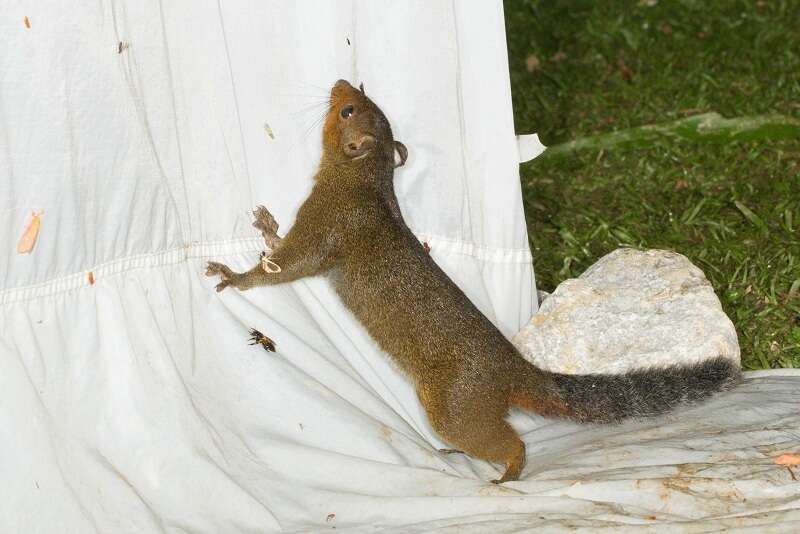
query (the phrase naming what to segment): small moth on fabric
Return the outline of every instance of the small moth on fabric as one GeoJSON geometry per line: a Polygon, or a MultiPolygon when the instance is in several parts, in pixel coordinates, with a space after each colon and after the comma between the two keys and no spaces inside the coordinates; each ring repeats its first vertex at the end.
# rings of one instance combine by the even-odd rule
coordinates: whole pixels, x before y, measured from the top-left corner
{"type": "Polygon", "coordinates": [[[27,254],[32,251],[36,243],[40,229],[41,223],[41,215],[45,212],[42,209],[38,214],[34,211],[32,211],[32,217],[30,222],[18,242],[16,251],[20,254],[27,254]]]}

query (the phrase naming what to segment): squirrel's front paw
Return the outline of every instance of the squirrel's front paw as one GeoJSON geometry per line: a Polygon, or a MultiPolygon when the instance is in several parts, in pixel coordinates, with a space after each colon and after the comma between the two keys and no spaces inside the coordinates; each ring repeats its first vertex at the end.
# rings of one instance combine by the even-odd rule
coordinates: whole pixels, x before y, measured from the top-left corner
{"type": "Polygon", "coordinates": [[[280,242],[281,238],[276,234],[279,226],[277,222],[270,212],[263,205],[259,205],[253,212],[255,219],[252,225],[261,232],[266,243],[272,250],[280,242]]]}
{"type": "Polygon", "coordinates": [[[211,276],[220,275],[221,282],[216,285],[216,291],[219,292],[231,285],[231,280],[235,277],[235,273],[230,268],[223,264],[209,261],[207,264],[206,276],[211,276]]]}

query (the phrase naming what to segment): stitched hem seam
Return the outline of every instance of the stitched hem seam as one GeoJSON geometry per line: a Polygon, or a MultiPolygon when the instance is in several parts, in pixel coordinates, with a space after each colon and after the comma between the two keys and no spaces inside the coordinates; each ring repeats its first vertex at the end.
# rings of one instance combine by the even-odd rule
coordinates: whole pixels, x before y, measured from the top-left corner
{"type": "MultiPolygon", "coordinates": [[[[0,291],[0,305],[53,295],[91,285],[92,281],[137,269],[157,267],[182,263],[192,259],[215,258],[265,250],[261,237],[252,237],[218,241],[200,242],[172,249],[124,257],[100,264],[86,270],[59,277],[37,284],[14,287],[0,291]]],[[[441,238],[427,234],[419,233],[417,238],[428,243],[434,255],[466,255],[487,263],[518,264],[531,263],[532,259],[529,249],[510,249],[483,247],[474,244],[441,238]]]]}

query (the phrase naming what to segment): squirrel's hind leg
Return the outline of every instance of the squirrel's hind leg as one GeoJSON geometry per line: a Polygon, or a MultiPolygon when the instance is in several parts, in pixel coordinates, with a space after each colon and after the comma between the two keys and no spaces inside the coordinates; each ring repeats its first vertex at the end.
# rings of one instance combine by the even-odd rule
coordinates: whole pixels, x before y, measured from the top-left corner
{"type": "Polygon", "coordinates": [[[435,400],[419,395],[425,407],[432,427],[444,440],[470,456],[505,465],[506,470],[500,479],[491,481],[495,484],[518,479],[525,464],[525,446],[516,432],[505,419],[507,415],[507,406],[495,406],[477,405],[471,408],[459,403],[458,408],[461,412],[458,417],[453,417],[452,406],[448,409],[436,409],[435,400]],[[469,424],[463,423],[469,420],[469,424]]]}
{"type": "Polygon", "coordinates": [[[477,424],[470,428],[462,428],[457,434],[449,436],[440,432],[443,438],[462,449],[468,455],[491,462],[505,465],[505,471],[501,478],[492,480],[492,483],[497,484],[518,479],[525,464],[525,446],[513,428],[502,418],[490,421],[484,419],[477,424]]]}
{"type": "Polygon", "coordinates": [[[490,482],[497,484],[518,479],[525,464],[525,446],[515,431],[504,419],[493,425],[487,425],[494,428],[488,432],[480,446],[482,450],[480,454],[476,452],[476,456],[483,457],[493,462],[505,464],[506,470],[500,479],[495,479],[490,482]]]}

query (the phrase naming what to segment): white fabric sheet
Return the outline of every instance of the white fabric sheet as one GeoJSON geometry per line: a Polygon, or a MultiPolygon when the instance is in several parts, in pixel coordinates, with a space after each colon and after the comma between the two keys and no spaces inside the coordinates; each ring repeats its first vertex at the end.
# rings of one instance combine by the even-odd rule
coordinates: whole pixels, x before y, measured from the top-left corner
{"type": "Polygon", "coordinates": [[[798,448],[797,377],[772,375],[750,380],[738,391],[703,407],[661,421],[598,429],[514,415],[530,451],[523,480],[498,487],[485,482],[497,474],[493,466],[461,456],[442,456],[408,382],[398,375],[321,278],[241,293],[230,290],[218,295],[202,273],[205,260],[220,259],[241,270],[255,263],[262,243],[250,225],[250,209],[261,202],[271,208],[285,231],[308,190],[320,150],[314,113],[337,77],[361,83],[383,108],[411,155],[395,181],[404,216],[435,258],[508,336],[535,312],[534,285],[519,188],[501,3],[497,2],[275,2],[103,1],[91,3],[0,1],[0,392],[0,532],[226,532],[413,531],[510,532],[532,527],[657,529],[669,521],[699,532],[720,525],[796,531],[799,487],[787,469],[771,465],[773,455],[798,448]],[[30,255],[14,251],[33,210],[43,210],[37,244],[30,255]],[[251,326],[277,341],[276,355],[246,344],[251,326]]]}

